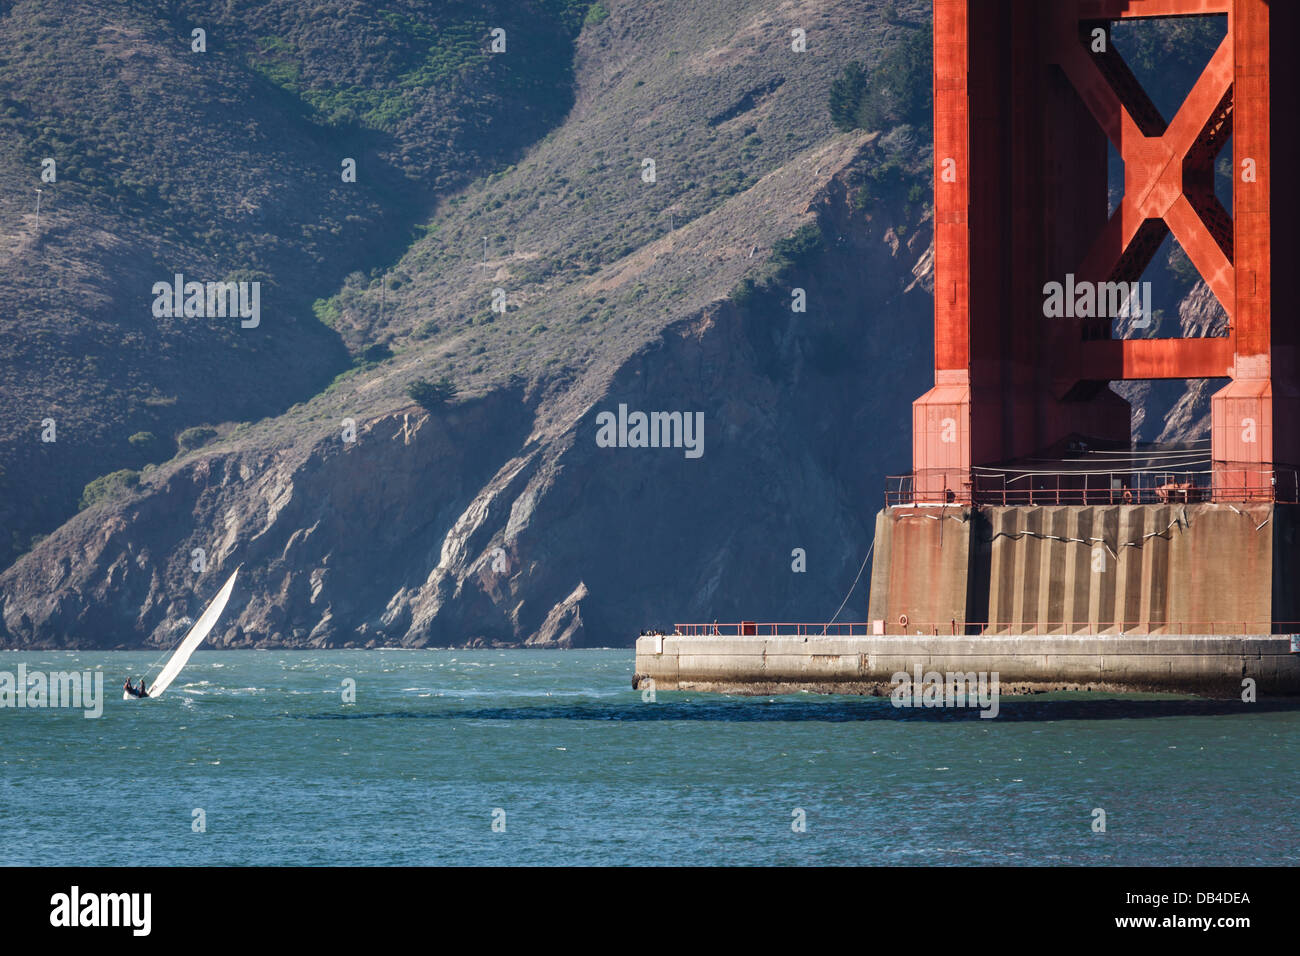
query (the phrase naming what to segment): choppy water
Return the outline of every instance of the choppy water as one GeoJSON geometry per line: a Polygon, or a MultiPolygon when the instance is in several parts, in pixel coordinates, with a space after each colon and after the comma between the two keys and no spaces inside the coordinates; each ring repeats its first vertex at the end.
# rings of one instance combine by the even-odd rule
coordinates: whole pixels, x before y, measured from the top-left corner
{"type": "Polygon", "coordinates": [[[651,704],[630,688],[631,651],[441,651],[199,652],[164,698],[123,702],[120,682],[146,668],[155,655],[126,653],[0,653],[0,671],[103,668],[107,700],[101,719],[85,720],[79,711],[0,709],[0,831],[6,838],[5,863],[46,864],[1295,864],[1300,858],[1300,828],[1294,808],[1300,782],[1300,702],[1246,704],[1149,697],[1109,699],[1077,693],[1004,700],[997,720],[979,719],[974,712],[898,710],[886,700],[806,695],[748,698],[660,692],[651,704]],[[1092,832],[1093,808],[1106,810],[1107,833],[1092,832]],[[341,702],[347,678],[356,680],[356,704],[341,702]],[[193,832],[195,808],[204,810],[207,832],[193,832]],[[792,830],[796,808],[806,815],[806,833],[792,830]],[[491,828],[497,808],[505,811],[505,833],[491,828]]]}

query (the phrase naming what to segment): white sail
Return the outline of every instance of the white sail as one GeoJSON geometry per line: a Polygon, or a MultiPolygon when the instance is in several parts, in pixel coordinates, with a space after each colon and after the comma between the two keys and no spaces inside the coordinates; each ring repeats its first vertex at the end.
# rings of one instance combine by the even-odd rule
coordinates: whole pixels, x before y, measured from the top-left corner
{"type": "Polygon", "coordinates": [[[159,697],[179,674],[193,653],[216,624],[229,599],[238,571],[238,567],[210,603],[179,645],[154,682],[149,687],[147,697],[159,697]]]}

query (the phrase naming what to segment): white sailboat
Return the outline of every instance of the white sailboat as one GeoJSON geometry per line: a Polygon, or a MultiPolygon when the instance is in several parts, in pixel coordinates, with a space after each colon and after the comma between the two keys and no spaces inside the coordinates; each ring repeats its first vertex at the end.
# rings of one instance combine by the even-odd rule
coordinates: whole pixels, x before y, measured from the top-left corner
{"type": "MultiPolygon", "coordinates": [[[[218,593],[208,605],[174,652],[158,676],[149,687],[145,696],[152,698],[160,696],[179,674],[191,656],[216,624],[230,597],[239,570],[238,566],[218,593]]],[[[124,699],[137,699],[135,695],[128,693],[124,690],[124,699]]]]}

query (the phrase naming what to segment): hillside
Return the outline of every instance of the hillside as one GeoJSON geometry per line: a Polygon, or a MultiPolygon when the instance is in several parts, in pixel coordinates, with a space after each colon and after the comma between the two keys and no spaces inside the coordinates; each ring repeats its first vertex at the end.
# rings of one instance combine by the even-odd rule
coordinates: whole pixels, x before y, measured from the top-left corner
{"type": "Polygon", "coordinates": [[[0,325],[0,567],[76,512],[83,486],[98,475],[168,458],[184,428],[273,415],[321,390],[351,361],[341,340],[313,314],[312,303],[337,291],[342,274],[369,270],[398,257],[439,198],[515,155],[562,119],[572,103],[572,42],[589,4],[564,0],[470,3],[262,0],[219,4],[126,2],[70,4],[46,0],[0,3],[0,168],[8,185],[0,194],[0,314],[13,320],[0,325]],[[250,330],[224,319],[160,319],[151,312],[153,285],[179,273],[194,281],[260,280],[260,326],[250,330]],[[484,55],[491,22],[509,22],[514,43],[505,57],[484,55]],[[342,161],[357,161],[356,182],[343,182],[342,161]],[[55,442],[41,440],[45,420],[55,422],[55,442]],[[42,180],[45,159],[53,160],[54,182],[42,180]],[[193,29],[204,30],[204,50],[196,53],[193,29]],[[43,190],[37,235],[36,188],[43,190]]]}

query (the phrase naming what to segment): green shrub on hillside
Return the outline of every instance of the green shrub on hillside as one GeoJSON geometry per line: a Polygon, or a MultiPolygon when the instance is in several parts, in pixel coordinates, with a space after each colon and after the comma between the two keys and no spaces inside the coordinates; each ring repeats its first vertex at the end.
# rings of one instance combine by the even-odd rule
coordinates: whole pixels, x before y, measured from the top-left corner
{"type": "MultiPolygon", "coordinates": [[[[593,7],[604,7],[601,3],[592,4],[592,0],[543,0],[542,6],[548,13],[556,18],[569,30],[575,34],[580,30],[593,7]]],[[[609,14],[607,9],[604,15],[599,17],[601,21],[609,14]]]]}
{"type": "Polygon", "coordinates": [[[806,265],[823,247],[823,237],[820,227],[815,223],[808,223],[800,227],[791,237],[774,242],[772,262],[777,271],[783,270],[791,266],[806,265]]]}
{"type": "Polygon", "coordinates": [[[442,408],[456,396],[458,388],[445,376],[436,383],[432,383],[422,378],[418,379],[407,386],[406,393],[414,401],[428,411],[436,411],[442,408]]]}
{"type": "Polygon", "coordinates": [[[129,469],[121,469],[99,477],[85,485],[78,507],[83,510],[109,498],[136,487],[139,483],[140,473],[129,469]]]}
{"type": "Polygon", "coordinates": [[[301,96],[318,114],[327,125],[340,126],[356,123],[368,128],[388,132],[395,131],[399,122],[408,117],[415,111],[417,100],[409,98],[399,91],[382,89],[377,90],[354,87],[331,87],[304,91],[301,96]]]}
{"type": "Polygon", "coordinates": [[[293,58],[287,44],[275,37],[264,37],[259,40],[259,52],[248,57],[249,67],[264,77],[272,84],[295,95],[299,92],[301,68],[293,58]]]}
{"type": "Polygon", "coordinates": [[[828,105],[831,118],[837,129],[846,132],[858,128],[860,107],[867,88],[867,74],[861,63],[851,61],[831,85],[828,105]]]}
{"type": "Polygon", "coordinates": [[[312,309],[317,319],[324,325],[333,329],[337,320],[342,315],[337,296],[327,298],[317,299],[313,304],[312,309]]]}
{"type": "Polygon", "coordinates": [[[209,442],[217,436],[217,430],[208,426],[196,426],[183,430],[177,438],[178,447],[181,452],[187,452],[201,447],[209,442]]]}
{"type": "Polygon", "coordinates": [[[861,129],[872,131],[890,129],[905,122],[928,130],[932,123],[932,92],[933,58],[931,40],[927,30],[910,31],[905,40],[891,48],[874,69],[869,72],[859,63],[850,63],[832,84],[828,104],[833,124],[842,131],[861,129]]]}
{"type": "Polygon", "coordinates": [[[729,298],[741,309],[761,308],[761,302],[772,301],[784,294],[777,292],[778,286],[795,270],[813,265],[814,261],[825,249],[824,238],[820,227],[815,223],[807,223],[790,236],[774,243],[771,257],[756,274],[744,277],[731,292],[729,298]]]}

